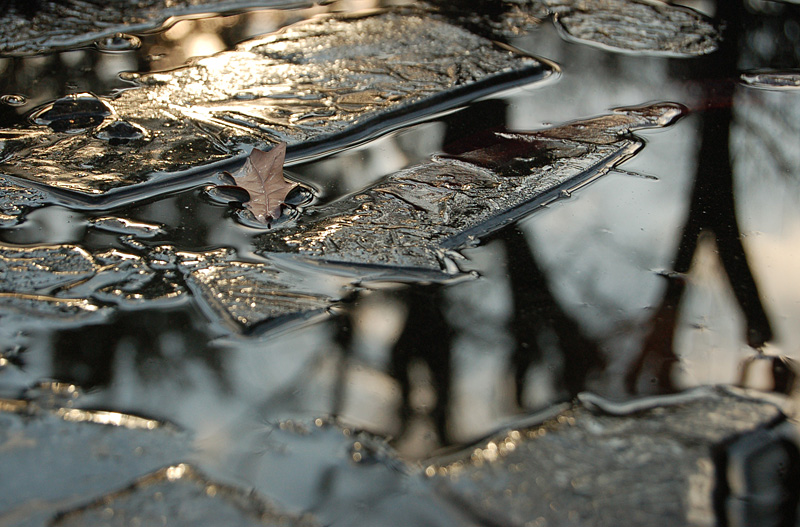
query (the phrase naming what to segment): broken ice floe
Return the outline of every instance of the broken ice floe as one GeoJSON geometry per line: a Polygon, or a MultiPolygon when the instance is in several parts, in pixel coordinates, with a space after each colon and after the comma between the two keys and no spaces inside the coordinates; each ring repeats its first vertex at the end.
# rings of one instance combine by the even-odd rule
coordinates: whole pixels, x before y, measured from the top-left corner
{"type": "MultiPolygon", "coordinates": [[[[348,293],[345,285],[389,277],[396,281],[446,281],[458,274],[458,250],[542,205],[563,196],[615,167],[635,154],[642,143],[629,133],[636,129],[667,126],[682,115],[685,110],[677,104],[663,103],[648,106],[621,108],[612,113],[534,132],[487,133],[479,148],[471,147],[460,153],[433,156],[430,161],[399,172],[355,194],[306,211],[297,219],[258,235],[254,245],[263,258],[244,263],[230,250],[187,252],[170,245],[132,244],[130,253],[114,249],[92,253],[74,245],[31,247],[0,246],[0,262],[5,280],[0,298],[0,308],[59,317],[66,309],[87,313],[119,306],[130,308],[186,298],[188,291],[208,316],[235,331],[246,333],[321,315],[348,293]],[[303,283],[303,273],[287,271],[286,266],[305,264],[333,266],[342,278],[338,287],[321,289],[319,283],[303,283]]],[[[92,220],[95,227],[155,236],[163,227],[107,216],[92,220]]]]}
{"type": "Polygon", "coordinates": [[[36,111],[28,127],[0,130],[0,173],[68,192],[76,199],[95,204],[124,194],[124,199],[164,190],[139,186],[171,179],[196,180],[200,172],[214,170],[211,165],[242,157],[249,145],[266,149],[280,142],[288,143],[288,159],[292,160],[354,144],[424,116],[428,116],[486,94],[548,77],[555,70],[552,66],[436,18],[413,11],[390,11],[357,16],[331,16],[305,21],[268,36],[242,44],[235,50],[195,60],[187,66],[166,72],[127,75],[139,86],[106,99],[89,94],[72,94],[36,111]]]}
{"type": "Polygon", "coordinates": [[[783,474],[785,470],[797,470],[797,445],[796,434],[776,405],[739,392],[721,388],[704,388],[680,394],[618,405],[588,394],[574,408],[557,413],[543,423],[512,428],[461,454],[429,464],[426,471],[438,493],[480,519],[491,519],[493,525],[524,525],[532,520],[547,525],[590,522],[594,525],[651,525],[655,517],[660,525],[712,525],[724,519],[737,524],[780,524],[780,517],[795,499],[793,485],[783,474]]]}

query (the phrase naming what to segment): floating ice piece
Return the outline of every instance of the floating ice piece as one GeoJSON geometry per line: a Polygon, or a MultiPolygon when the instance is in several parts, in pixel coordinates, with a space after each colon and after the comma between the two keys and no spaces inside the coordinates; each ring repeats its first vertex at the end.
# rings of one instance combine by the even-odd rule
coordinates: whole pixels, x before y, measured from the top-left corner
{"type": "Polygon", "coordinates": [[[326,295],[303,291],[296,278],[268,262],[250,263],[237,261],[229,251],[219,250],[202,253],[180,252],[178,256],[180,260],[179,269],[183,272],[186,283],[212,318],[233,327],[234,331],[247,333],[257,328],[262,332],[272,327],[271,322],[285,323],[293,319],[307,319],[325,312],[336,300],[326,295]]]}
{"type": "Polygon", "coordinates": [[[770,72],[751,72],[741,74],[741,80],[745,85],[757,88],[776,90],[800,90],[800,71],[772,71],[770,72]]]}
{"type": "Polygon", "coordinates": [[[58,512],[96,498],[114,489],[123,487],[135,479],[164,466],[180,462],[189,454],[188,435],[169,424],[136,416],[114,412],[82,410],[74,408],[43,408],[35,403],[23,400],[0,399],[0,465],[6,475],[0,501],[0,523],[7,526],[44,526],[58,512]]]}
{"type": "Polygon", "coordinates": [[[176,297],[184,292],[181,283],[164,276],[165,271],[148,265],[141,257],[113,250],[92,254],[80,247],[68,244],[47,246],[21,247],[0,244],[0,312],[20,313],[64,320],[96,315],[108,310],[106,303],[126,303],[131,305],[176,297]]]}
{"type": "Polygon", "coordinates": [[[617,52],[678,57],[689,57],[711,53],[717,49],[720,38],[719,33],[707,19],[695,11],[656,0],[499,0],[495,6],[506,11],[488,16],[480,12],[471,12],[472,3],[455,0],[428,0],[451,16],[482,33],[490,32],[508,38],[531,31],[541,24],[549,16],[564,38],[617,52]]]}
{"type": "Polygon", "coordinates": [[[787,424],[777,405],[728,389],[703,389],[661,399],[656,397],[640,404],[617,405],[595,396],[583,397],[585,402],[542,423],[508,430],[454,457],[431,464],[425,469],[438,493],[479,518],[491,518],[491,525],[522,525],[537,518],[546,525],[576,524],[650,526],[656,517],[659,525],[709,525],[717,523],[717,514],[754,514],[758,508],[770,517],[750,515],[742,524],[781,524],[775,517],[780,514],[783,499],[790,507],[793,484],[781,489],[782,472],[796,470],[797,444],[777,428],[787,424]],[[747,496],[744,488],[766,493],[747,496]],[[734,492],[725,496],[729,484],[734,492]]]}
{"type": "Polygon", "coordinates": [[[258,7],[283,8],[294,8],[313,4],[299,0],[143,0],[133,3],[122,0],[109,0],[101,6],[93,4],[89,5],[81,0],[46,0],[33,4],[29,13],[20,7],[24,3],[6,5],[0,16],[0,24],[4,29],[0,39],[0,53],[21,55],[47,52],[96,42],[100,49],[115,51],[136,48],[137,38],[119,32],[139,32],[157,28],[173,17],[183,17],[206,13],[221,13],[258,7]]]}
{"type": "MultiPolygon", "coordinates": [[[[46,201],[46,194],[40,190],[20,185],[12,181],[8,178],[0,176],[0,225],[11,225],[15,224],[19,221],[20,217],[27,209],[37,207],[43,205],[46,201]]],[[[2,154],[2,149],[0,149],[0,154],[2,154]]]]}
{"type": "Polygon", "coordinates": [[[177,299],[186,295],[188,286],[212,320],[217,320],[237,332],[248,332],[257,327],[264,329],[274,320],[306,319],[324,312],[332,305],[335,299],[321,293],[305,292],[300,281],[266,260],[259,263],[238,262],[230,251],[222,250],[201,253],[177,252],[173,246],[163,245],[150,248],[144,257],[112,249],[92,254],[76,245],[61,245],[30,247],[0,246],[0,313],[20,314],[35,317],[38,325],[44,317],[67,322],[106,313],[115,305],[140,306],[177,299]]]}
{"type": "Polygon", "coordinates": [[[719,33],[703,16],[692,10],[668,4],[659,0],[594,0],[590,2],[579,0],[543,0],[554,16],[554,21],[567,37],[580,42],[613,50],[632,53],[681,57],[708,54],[718,49],[719,33]]]}
{"type": "Polygon", "coordinates": [[[34,120],[41,124],[0,131],[0,174],[19,177],[47,187],[69,191],[71,197],[89,203],[113,201],[165,190],[145,184],[168,180],[196,181],[199,172],[238,156],[241,162],[249,144],[266,150],[280,142],[288,143],[287,161],[360,142],[413,120],[462,104],[466,101],[516,85],[544,79],[555,71],[555,67],[438,19],[412,11],[392,11],[368,15],[319,18],[300,23],[263,38],[242,44],[235,50],[204,58],[172,71],[128,76],[140,86],[107,100],[84,93],[62,99],[36,112],[34,120]]]}
{"type": "Polygon", "coordinates": [[[399,172],[360,192],[307,212],[293,226],[268,232],[257,238],[256,247],[261,253],[288,252],[328,262],[410,269],[456,270],[448,252],[463,247],[472,240],[520,218],[532,210],[607,172],[633,155],[642,143],[628,133],[635,129],[666,126],[682,115],[684,109],[676,104],[664,103],[641,107],[621,108],[610,114],[535,132],[490,134],[480,148],[451,156],[437,155],[427,162],[399,172]]]}

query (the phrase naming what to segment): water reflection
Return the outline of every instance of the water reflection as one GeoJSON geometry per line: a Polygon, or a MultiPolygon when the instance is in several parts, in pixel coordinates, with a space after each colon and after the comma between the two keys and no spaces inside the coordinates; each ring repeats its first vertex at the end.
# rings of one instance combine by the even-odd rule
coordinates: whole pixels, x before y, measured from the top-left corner
{"type": "MultiPolygon", "coordinates": [[[[475,103],[465,110],[387,137],[365,148],[296,168],[325,191],[327,200],[348,193],[437,151],[454,151],[479,142],[486,130],[525,129],[599,113],[613,106],[665,98],[689,103],[698,111],[675,131],[654,134],[642,155],[625,168],[659,180],[613,175],[467,252],[481,279],[459,285],[394,287],[377,292],[358,291],[335,320],[293,334],[246,341],[218,341],[201,314],[183,308],[128,312],[108,323],[56,331],[50,340],[52,362],[38,361],[41,375],[94,387],[100,401],[170,418],[197,429],[208,457],[250,447],[232,442],[238,431],[291,414],[335,415],[392,438],[404,453],[423,457],[441,446],[470,441],[521,412],[570,399],[587,387],[619,398],[642,392],[665,392],[714,381],[754,384],[755,372],[767,363],[765,388],[789,394],[795,387],[795,362],[798,334],[789,327],[796,316],[797,278],[769,268],[764,237],[741,240],[750,216],[741,217],[753,195],[740,189],[759,184],[759,163],[768,165],[781,176],[768,182],[767,209],[775,195],[797,194],[796,95],[784,91],[774,106],[734,85],[742,68],[786,68],[797,64],[797,7],[783,6],[777,14],[743,11],[740,4],[725,4],[716,13],[730,27],[724,49],[708,58],[680,64],[661,59],[617,55],[562,41],[552,29],[542,28],[515,43],[565,64],[564,82],[475,103]],[[699,305],[692,294],[705,284],[696,266],[710,255],[718,259],[734,298],[724,307],[699,305]],[[744,317],[740,336],[738,318],[720,328],[705,327],[705,342],[688,342],[699,330],[696,317],[726,316],[734,304],[744,317]],[[758,126],[787,120],[785,137],[775,137],[758,126]],[[765,358],[746,346],[768,350],[770,340],[782,342],[774,358],[765,358]],[[766,142],[758,151],[748,150],[751,138],[766,142]],[[177,390],[188,404],[170,400],[177,390]],[[780,303],[773,291],[785,284],[780,303]]],[[[91,48],[24,59],[1,59],[0,91],[28,96],[26,105],[2,104],[0,121],[11,123],[35,106],[73,92],[107,93],[125,86],[116,76],[120,70],[146,71],[173,67],[193,54],[230,47],[250,35],[279,27],[308,12],[281,11],[181,22],[167,32],[142,36],[142,48],[109,54],[91,48]],[[186,43],[195,34],[205,50],[186,43]]],[[[246,253],[252,234],[234,224],[224,207],[206,203],[193,191],[118,211],[133,219],[175,226],[172,242],[190,250],[231,245],[246,253]]],[[[794,242],[783,222],[798,221],[791,211],[777,212],[774,256],[794,242]]],[[[81,242],[82,230],[60,234],[43,223],[38,234],[21,229],[15,241],[47,240],[47,234],[81,242]]],[[[94,232],[82,239],[87,245],[121,244],[118,237],[94,232]]],[[[23,364],[26,355],[17,348],[2,360],[23,364]]],[[[58,209],[45,209],[36,214],[58,219],[58,209]]]]}
{"type": "Polygon", "coordinates": [[[680,306],[686,287],[687,277],[699,246],[700,236],[705,233],[711,236],[737,301],[745,316],[747,344],[754,348],[759,348],[772,338],[772,330],[766,314],[742,244],[734,202],[733,175],[729,142],[733,117],[733,97],[741,36],[742,12],[733,2],[720,7],[718,15],[729,22],[730,27],[714,61],[709,64],[702,64],[702,78],[705,84],[703,95],[704,104],[695,182],[690,198],[689,212],[672,265],[672,274],[667,274],[668,286],[650,321],[651,328],[646,336],[639,356],[626,376],[627,387],[632,392],[640,391],[637,380],[648,370],[655,377],[658,390],[669,391],[676,389],[672,378],[672,370],[678,360],[674,347],[674,338],[680,314],[680,306]]]}

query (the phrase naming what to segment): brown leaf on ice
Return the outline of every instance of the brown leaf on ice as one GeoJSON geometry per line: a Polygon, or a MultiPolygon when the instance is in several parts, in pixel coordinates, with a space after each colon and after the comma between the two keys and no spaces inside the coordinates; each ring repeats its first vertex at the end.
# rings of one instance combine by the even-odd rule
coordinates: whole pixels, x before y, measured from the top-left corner
{"type": "Polygon", "coordinates": [[[266,223],[278,219],[281,215],[281,205],[290,191],[297,186],[297,183],[287,181],[283,175],[283,167],[286,151],[286,143],[280,143],[267,152],[254,149],[241,169],[233,174],[236,185],[246,190],[250,197],[249,201],[245,202],[245,206],[250,210],[259,222],[266,223]]]}

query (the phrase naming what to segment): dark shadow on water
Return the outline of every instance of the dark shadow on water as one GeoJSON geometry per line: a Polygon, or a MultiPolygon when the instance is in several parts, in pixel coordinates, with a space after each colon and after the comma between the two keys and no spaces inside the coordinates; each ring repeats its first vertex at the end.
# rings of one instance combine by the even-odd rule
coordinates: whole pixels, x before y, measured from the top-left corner
{"type": "Polygon", "coordinates": [[[451,443],[448,425],[452,377],[452,343],[453,331],[443,312],[442,286],[431,286],[408,289],[404,295],[408,311],[408,315],[404,329],[391,351],[389,373],[399,382],[401,391],[400,422],[401,431],[399,435],[403,435],[414,415],[412,404],[412,391],[415,387],[413,368],[422,365],[428,369],[435,400],[429,414],[441,443],[446,445],[451,443]]]}
{"type": "Polygon", "coordinates": [[[503,240],[507,255],[508,273],[513,299],[513,312],[510,331],[514,338],[514,347],[509,361],[515,385],[514,390],[516,402],[521,408],[525,407],[523,398],[528,370],[543,360],[544,356],[556,353],[561,359],[562,365],[558,385],[565,393],[567,399],[571,399],[586,388],[586,383],[591,374],[603,368],[605,362],[600,352],[599,344],[585,334],[579,321],[566,313],[551,290],[549,280],[534,258],[534,252],[520,228],[511,228],[503,231],[498,238],[503,240]]]}
{"type": "Polygon", "coordinates": [[[698,61],[693,76],[704,84],[703,106],[697,109],[702,119],[700,145],[694,185],[690,198],[689,212],[682,231],[665,292],[649,321],[649,327],[639,355],[626,374],[626,385],[631,394],[643,391],[671,392],[676,389],[672,377],[673,368],[679,360],[674,349],[674,341],[683,296],[686,290],[687,277],[698,249],[698,242],[704,234],[713,239],[721,263],[746,322],[746,342],[756,350],[773,338],[773,332],[743,246],[736,214],[733,172],[729,139],[734,119],[734,91],[737,85],[740,51],[747,40],[746,27],[748,13],[740,2],[721,2],[718,8],[718,23],[725,22],[725,37],[718,52],[706,60],[698,61]],[[655,381],[647,389],[640,381],[649,376],[655,381]]]}
{"type": "Polygon", "coordinates": [[[212,345],[208,344],[208,334],[197,327],[196,321],[186,310],[173,310],[149,311],[121,313],[112,323],[60,331],[53,336],[52,374],[55,379],[76,384],[88,390],[109,387],[121,373],[120,368],[121,354],[125,354],[139,378],[138,386],[145,387],[148,383],[167,382],[182,384],[190,381],[186,375],[188,362],[197,361],[211,373],[222,393],[230,391],[223,355],[212,345]]]}

